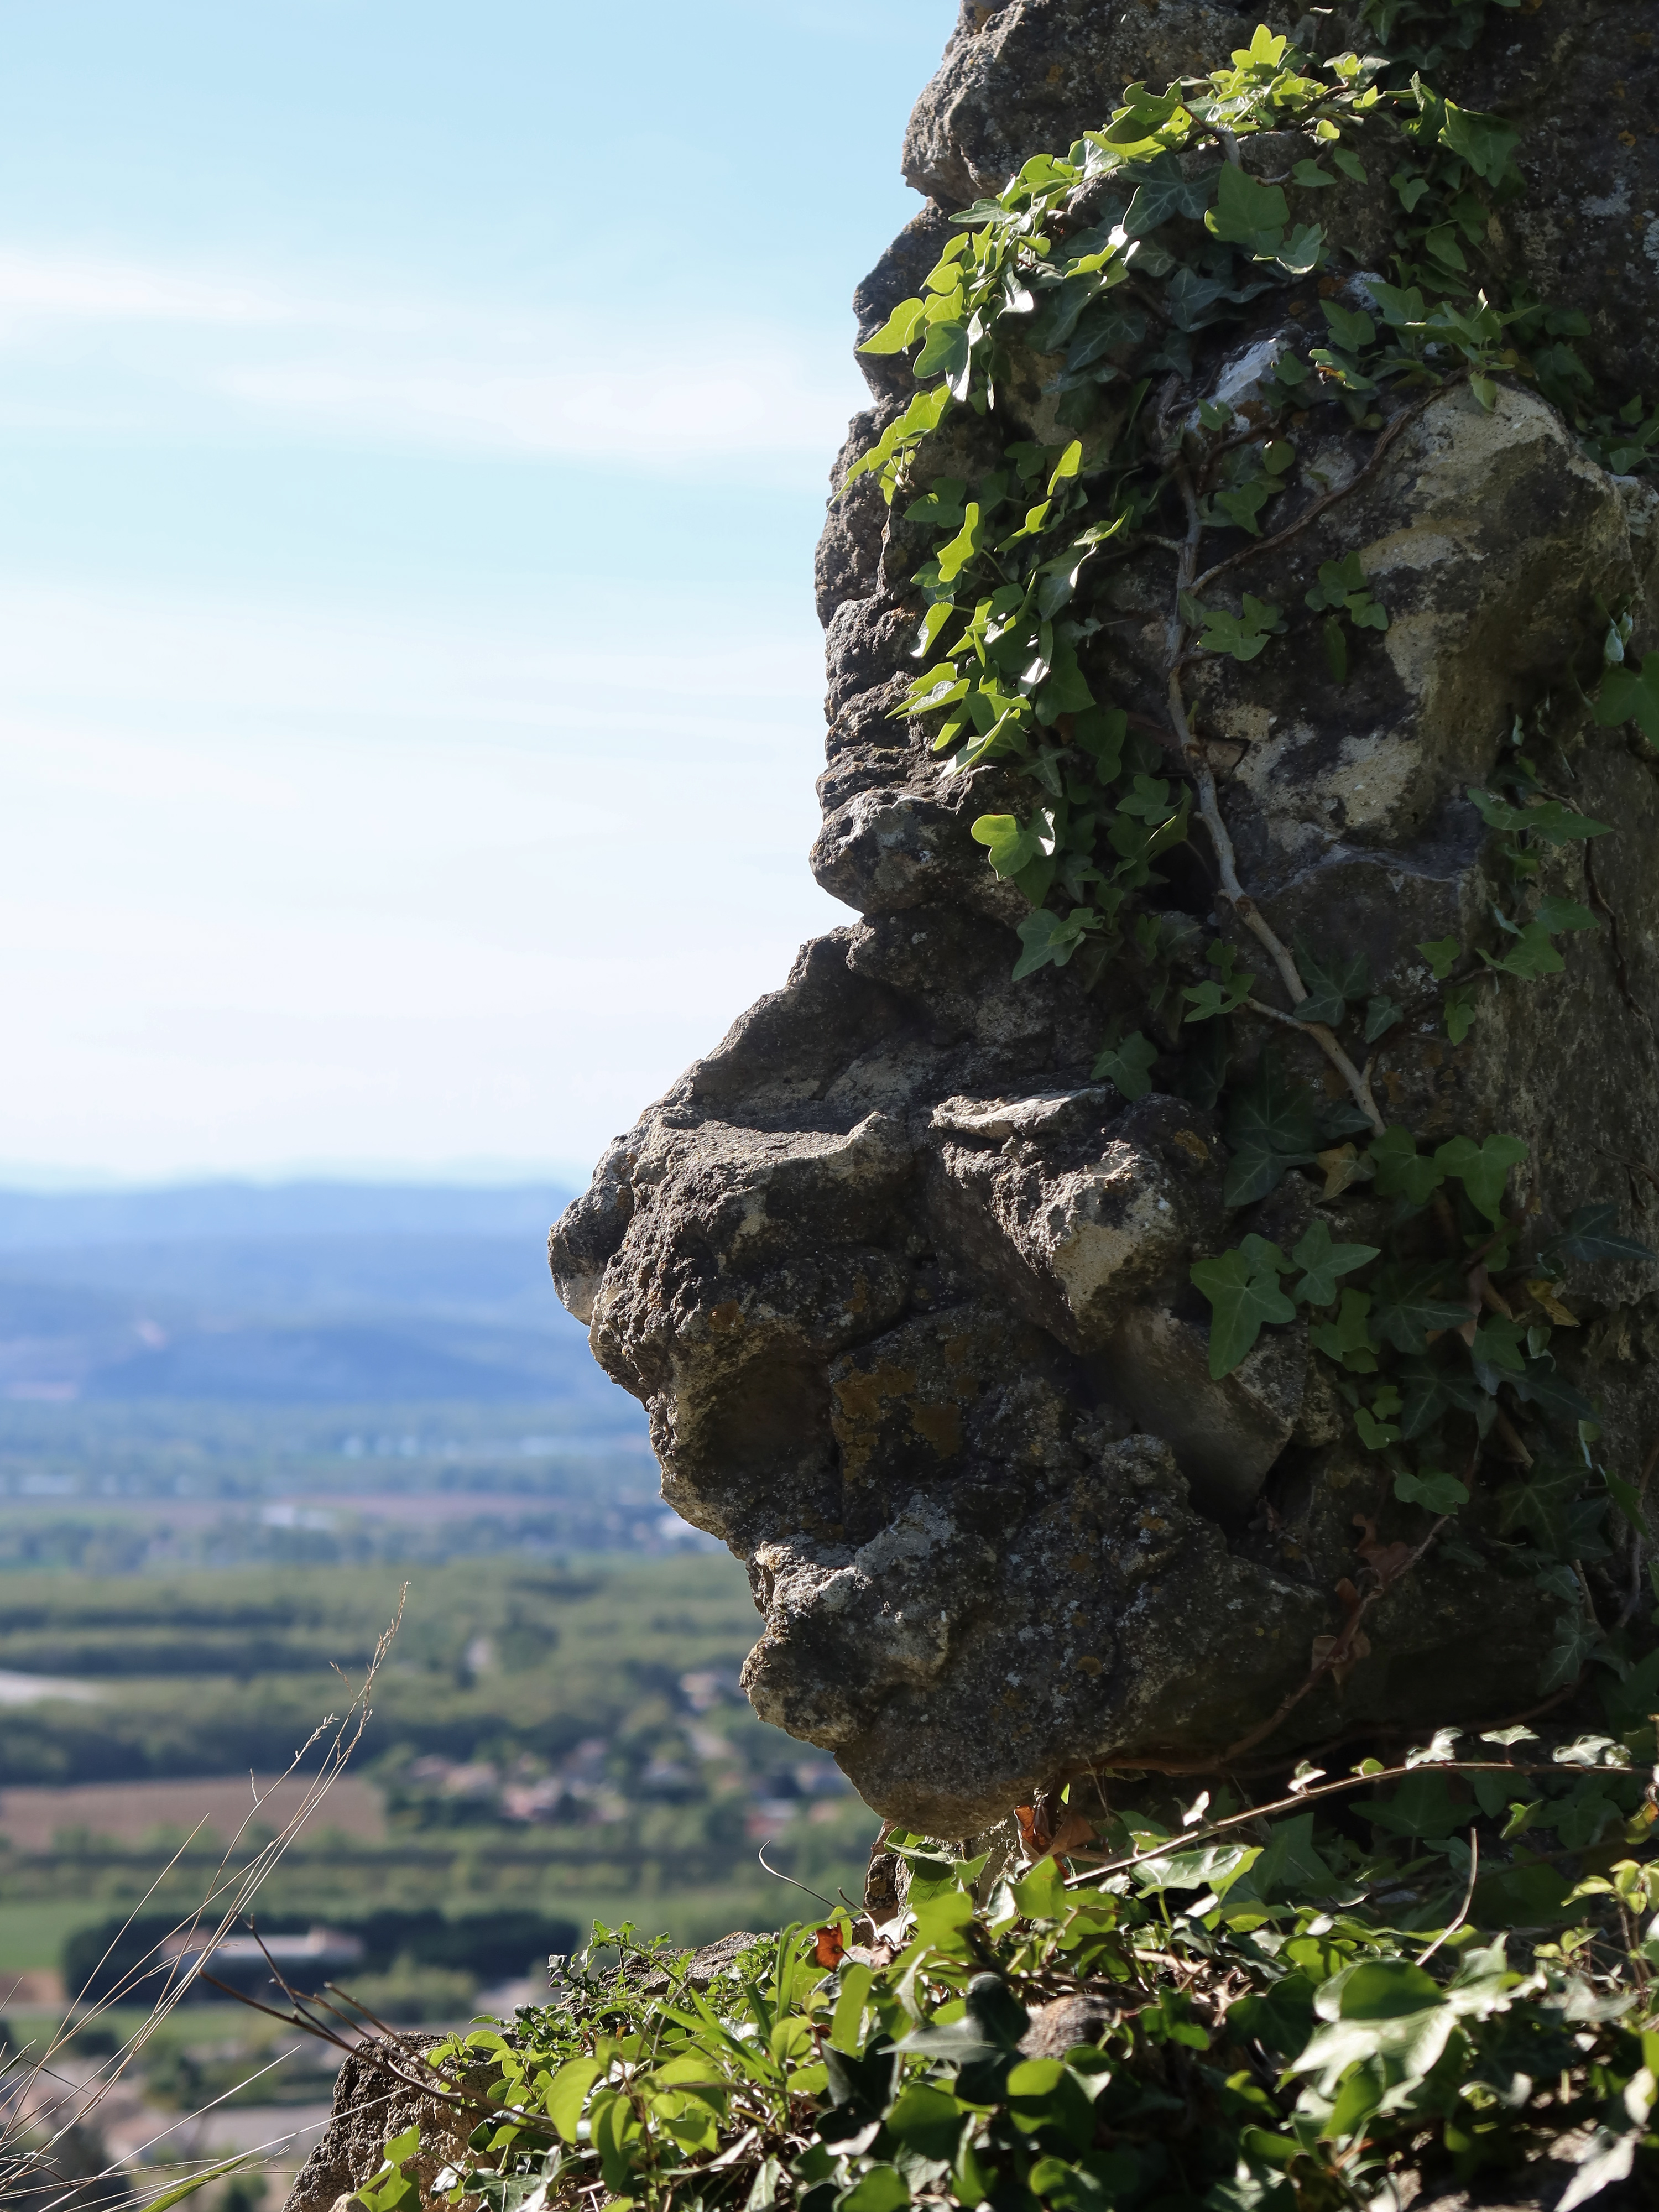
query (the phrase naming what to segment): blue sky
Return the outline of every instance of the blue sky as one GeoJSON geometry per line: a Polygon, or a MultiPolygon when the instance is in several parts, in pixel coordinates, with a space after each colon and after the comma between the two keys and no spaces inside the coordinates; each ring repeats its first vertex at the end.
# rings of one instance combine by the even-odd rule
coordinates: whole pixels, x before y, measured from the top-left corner
{"type": "Polygon", "coordinates": [[[896,173],[902,123],[955,21],[954,0],[640,0],[624,11],[543,0],[289,0],[260,9],[206,0],[0,0],[0,1015],[8,1031],[0,1170],[145,1177],[327,1165],[428,1170],[454,1163],[585,1164],[786,966],[801,939],[847,917],[807,875],[823,688],[810,576],[828,462],[862,389],[848,355],[850,288],[917,204],[896,173]]]}

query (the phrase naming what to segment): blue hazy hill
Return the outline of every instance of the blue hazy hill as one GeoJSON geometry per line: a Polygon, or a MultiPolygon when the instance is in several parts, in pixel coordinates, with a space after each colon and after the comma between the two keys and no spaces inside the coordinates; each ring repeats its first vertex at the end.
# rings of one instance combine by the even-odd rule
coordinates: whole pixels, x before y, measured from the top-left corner
{"type": "Polygon", "coordinates": [[[561,1404],[594,1430],[639,1431],[643,1416],[594,1364],[582,1329],[559,1306],[546,1268],[545,1235],[569,1194],[552,1185],[491,1188],[317,1182],[283,1184],[205,1183],[142,1191],[48,1194],[0,1190],[0,1394],[14,1401],[190,1400],[296,1405],[448,1402],[561,1404]]]}

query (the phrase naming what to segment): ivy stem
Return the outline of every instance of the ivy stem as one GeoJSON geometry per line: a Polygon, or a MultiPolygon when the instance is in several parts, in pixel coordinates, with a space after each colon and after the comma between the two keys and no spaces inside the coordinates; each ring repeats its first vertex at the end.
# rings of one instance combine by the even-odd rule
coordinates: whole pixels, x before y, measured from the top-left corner
{"type": "MultiPolygon", "coordinates": [[[[1188,637],[1182,602],[1193,586],[1204,528],[1190,470],[1178,459],[1173,471],[1186,510],[1188,529],[1178,545],[1176,595],[1168,629],[1169,665],[1167,692],[1170,717],[1183,759],[1194,778],[1200,814],[1217,858],[1220,892],[1239,920],[1267,950],[1294,1006],[1301,1005],[1309,995],[1293,957],[1243,885],[1238,876],[1236,853],[1219,805],[1213,771],[1193,731],[1179,674],[1188,637]]],[[[1358,1069],[1326,1024],[1301,1021],[1250,1000],[1251,1009],[1310,1036],[1334,1067],[1376,1133],[1381,1136],[1386,1126],[1372,1095],[1367,1074],[1358,1069]]]]}

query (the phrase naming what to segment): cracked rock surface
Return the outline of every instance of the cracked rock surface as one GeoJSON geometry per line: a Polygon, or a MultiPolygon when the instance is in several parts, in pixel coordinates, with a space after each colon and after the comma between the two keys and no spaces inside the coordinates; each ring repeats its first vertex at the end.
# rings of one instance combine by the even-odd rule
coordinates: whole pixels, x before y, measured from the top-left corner
{"type": "MultiPolygon", "coordinates": [[[[827,762],[813,869],[856,919],[803,948],[791,973],[613,1147],[553,1236],[555,1280],[608,1372],[647,1406],[667,1503],[744,1558],[764,1623],[744,1682],[762,1717],[831,1751],[872,1807],[935,1836],[969,1836],[1060,1773],[1214,1753],[1277,1707],[1342,1619],[1334,1595],[1365,1528],[1390,1534],[1389,1488],[1311,1362],[1302,1323],[1269,1331],[1233,1376],[1212,1382],[1191,1262],[1255,1231],[1293,1244],[1322,1191],[1316,1171],[1230,1216],[1221,1202],[1228,1148],[1216,1114],[1157,1092],[1130,1106],[1091,1073],[1109,1022],[1144,1018],[1133,975],[1111,968],[1090,993],[1066,969],[1012,981],[1024,901],[994,876],[968,827],[1012,785],[941,778],[922,727],[889,717],[914,671],[915,535],[866,480],[830,513],[817,571],[829,671],[827,762]]],[[[1391,618],[1340,688],[1307,650],[1199,664],[1192,685],[1245,881],[1285,937],[1367,952],[1376,989],[1410,1005],[1429,984],[1419,944],[1483,929],[1501,886],[1488,833],[1465,793],[1495,768],[1517,717],[1572,692],[1568,672],[1616,605],[1636,612],[1635,651],[1653,648],[1659,495],[1591,465],[1544,402],[1507,387],[1489,415],[1456,386],[1422,405],[1367,478],[1290,546],[1255,556],[1249,589],[1295,606],[1316,563],[1357,550],[1391,618]]],[[[1407,1023],[1379,1051],[1375,1079],[1385,1114],[1430,1139],[1512,1129],[1533,1148],[1533,1204],[1547,1224],[1588,1200],[1612,1199],[1638,1237],[1659,1226],[1659,784],[1632,738],[1574,723],[1571,801],[1617,834],[1553,856],[1549,887],[1591,904],[1604,927],[1565,940],[1566,973],[1498,994],[1461,1049],[1431,1021],[1407,1023]]],[[[1025,155],[1101,121],[1123,82],[1207,65],[1263,12],[1173,0],[1017,0],[968,8],[906,137],[905,173],[930,201],[858,293],[865,331],[918,283],[946,234],[941,207],[1001,183],[1025,155]]],[[[1467,1552],[1429,1558],[1367,1615],[1370,1656],[1298,1706],[1286,1740],[1314,1743],[1364,1722],[1486,1719],[1514,1708],[1554,1629],[1534,1586],[1467,1552]]],[[[1571,211],[1597,196],[1653,205],[1652,151],[1589,120],[1595,81],[1576,88],[1584,131],[1553,125],[1522,149],[1539,189],[1512,251],[1550,293],[1600,217],[1571,211]]],[[[1652,1270],[1633,1262],[1568,1290],[1585,1322],[1560,1364],[1603,1407],[1609,1460],[1639,1468],[1659,1422],[1652,1270]]],[[[1480,106],[1531,116],[1565,51],[1647,71],[1656,9],[1561,1],[1460,64],[1480,106]]],[[[1115,571],[1109,625],[1113,696],[1158,714],[1167,563],[1148,552],[1115,571]]],[[[1600,357],[1615,377],[1659,286],[1632,263],[1637,306],[1588,286],[1600,357]]],[[[1276,294],[1270,314],[1203,366],[1208,390],[1249,390],[1253,349],[1309,305],[1276,294]]],[[[1166,902],[1213,929],[1212,884],[1195,848],[1169,856],[1166,902]]],[[[902,371],[878,360],[842,468],[902,401],[902,371]]],[[[1325,1209],[1334,1233],[1379,1243],[1380,1205],[1358,1187],[1325,1209]]],[[[1317,1084],[1324,1063],[1280,1036],[1288,1066],[1317,1084]]],[[[1247,1066],[1269,1040],[1241,1016],[1236,1054],[1247,1066]]]]}

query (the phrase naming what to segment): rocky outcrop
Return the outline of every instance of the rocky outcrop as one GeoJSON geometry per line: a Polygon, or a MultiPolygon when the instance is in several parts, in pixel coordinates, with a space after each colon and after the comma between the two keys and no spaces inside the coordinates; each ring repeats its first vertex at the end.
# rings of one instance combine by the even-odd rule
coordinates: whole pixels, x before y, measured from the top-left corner
{"type": "MultiPolygon", "coordinates": [[[[422,2205],[441,2202],[450,2181],[439,2182],[439,2175],[459,2171],[467,2164],[467,2139],[485,2106],[466,2105],[467,2076],[458,2077],[462,2100],[458,2102],[453,2075],[424,2087],[421,2051],[442,2039],[420,2032],[392,2041],[369,2039],[343,2059],[337,2078],[330,2122],[296,2174],[283,2212],[347,2212],[356,2203],[356,2192],[383,2170],[385,2147],[412,2127],[419,2130],[419,2149],[403,2164],[402,2172],[416,2184],[422,2205]]],[[[480,2100],[486,2076],[478,2076],[480,2100]]]]}
{"type": "MultiPolygon", "coordinates": [[[[1000,769],[942,778],[921,725],[891,717],[914,671],[915,532],[866,480],[830,512],[817,576],[828,648],[828,759],[813,869],[857,920],[804,948],[792,972],[614,1146],[553,1237],[555,1280],[608,1371],[647,1405],[667,1502],[745,1559],[765,1624],[744,1679],[763,1717],[830,1750],[872,1807],[934,1835],[969,1835],[1057,1773],[1213,1756],[1274,1710],[1343,1619],[1334,1594],[1392,1510],[1387,1486],[1310,1357],[1304,1323],[1269,1330],[1235,1373],[1212,1382],[1191,1261],[1253,1231],[1292,1245],[1320,1201],[1334,1235],[1376,1243],[1381,1202],[1319,1170],[1229,1215],[1224,1121],[1190,1095],[1124,1099],[1091,1073],[1110,1024],[1140,1020],[1141,987],[1122,963],[1086,987],[1073,968],[1012,981],[1024,900],[991,872],[968,826],[1014,787],[1000,769]]],[[[1457,385],[1417,404],[1364,481],[1291,546],[1256,555],[1249,589],[1295,607],[1315,564],[1356,551],[1390,619],[1341,685],[1306,654],[1198,663],[1190,691],[1245,878],[1288,939],[1366,952],[1375,991],[1420,1003],[1425,940],[1476,936],[1502,892],[1487,829],[1465,793],[1498,767],[1522,717],[1556,733],[1577,805],[1620,834],[1552,855],[1550,886],[1590,905],[1604,926],[1567,939],[1565,973],[1498,995],[1462,1048],[1414,1017],[1379,1047],[1375,1081],[1388,1115],[1434,1138],[1513,1129],[1533,1148],[1533,1206],[1547,1223],[1585,1199],[1614,1200],[1638,1234],[1659,1189],[1659,787],[1638,742],[1587,725],[1577,683],[1612,606],[1635,611],[1633,649],[1653,644],[1659,496],[1588,461],[1551,407],[1516,385],[1488,412],[1457,385]]],[[[1240,11],[1177,1],[1018,0],[969,8],[906,137],[906,174],[947,205],[1099,120],[1126,80],[1163,81],[1239,43],[1240,11]]],[[[1286,1740],[1313,1741],[1365,1723],[1492,1717],[1524,1700],[1551,1619],[1536,1590],[1464,1547],[1429,1557],[1373,1607],[1363,1662],[1304,1699],[1286,1740]]],[[[1601,1402],[1608,1452],[1638,1468],[1659,1418],[1652,1270],[1632,1261],[1601,1282],[1564,1364],[1601,1402]]],[[[1563,56],[1607,73],[1599,40],[1612,18],[1644,71],[1657,10],[1559,4],[1515,19],[1461,64],[1486,106],[1528,110],[1563,56]]],[[[1115,696],[1150,720],[1162,696],[1165,577],[1139,556],[1115,570],[1103,608],[1115,696]]],[[[1249,393],[1275,337],[1317,308],[1314,292],[1274,303],[1201,369],[1209,392],[1249,393]]],[[[947,232],[930,204],[859,292],[862,330],[917,285],[947,232]]],[[[1546,131],[1533,149],[1543,209],[1505,249],[1559,276],[1566,139],[1546,131]]],[[[1652,144],[1591,138],[1571,189],[1644,195],[1652,144]]],[[[1616,377],[1659,271],[1614,299],[1576,272],[1616,377]]],[[[1165,909],[1208,933],[1225,926],[1198,854],[1167,854],[1165,909]]],[[[1312,1047],[1239,1016],[1235,1051],[1246,1066],[1271,1044],[1315,1084],[1325,1071],[1312,1047]]],[[[862,449],[908,386],[902,364],[865,358],[874,399],[842,459],[862,449]]],[[[1327,485],[1347,484],[1358,465],[1334,418],[1315,463],[1327,485]]]]}

